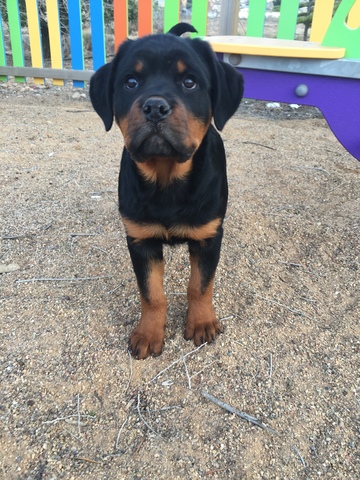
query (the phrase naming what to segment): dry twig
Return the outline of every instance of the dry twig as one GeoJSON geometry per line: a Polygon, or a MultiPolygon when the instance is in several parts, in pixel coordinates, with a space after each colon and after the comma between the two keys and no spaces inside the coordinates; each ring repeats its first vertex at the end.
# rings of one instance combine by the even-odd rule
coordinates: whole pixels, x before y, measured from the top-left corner
{"type": "Polygon", "coordinates": [[[86,237],[91,236],[95,236],[98,234],[92,233],[69,233],[68,235],[71,237],[76,237],[81,236],[86,237]]]}
{"type": "Polygon", "coordinates": [[[330,176],[330,172],[325,169],[321,167],[303,166],[292,166],[294,167],[290,167],[290,169],[295,170],[305,170],[318,171],[327,175],[330,176]]]}
{"type": "Polygon", "coordinates": [[[41,278],[19,279],[14,282],[17,283],[21,283],[42,282],[48,282],[52,281],[56,282],[65,281],[71,282],[84,281],[89,281],[102,279],[107,278],[111,278],[110,274],[104,276],[84,277],[62,278],[46,278],[48,277],[41,278]]]}
{"type": "Polygon", "coordinates": [[[78,394],[77,397],[77,410],[78,428],[78,433],[80,436],[81,432],[81,422],[80,405],[80,394],[78,394]]]}
{"type": "Polygon", "coordinates": [[[27,233],[29,234],[11,235],[6,235],[1,237],[1,240],[14,240],[26,238],[30,238],[36,235],[33,233],[27,233]]]}
{"type": "Polygon", "coordinates": [[[219,400],[215,397],[202,390],[201,394],[207,399],[211,401],[220,407],[228,411],[228,412],[232,413],[249,422],[269,432],[274,434],[279,435],[276,431],[268,427],[260,421],[254,417],[250,415],[240,411],[229,405],[219,400]]]}
{"type": "Polygon", "coordinates": [[[89,458],[83,457],[77,457],[76,460],[84,462],[96,464],[100,464],[100,462],[89,458]]]}
{"type": "Polygon", "coordinates": [[[126,417],[120,428],[116,438],[114,446],[114,450],[117,451],[119,449],[118,446],[119,441],[121,433],[124,427],[128,420],[128,417],[126,417]]]}
{"type": "Polygon", "coordinates": [[[185,357],[182,358],[185,370],[186,375],[188,380],[188,387],[190,391],[192,389],[191,382],[191,378],[190,378],[186,362],[185,357]]]}
{"type": "Polygon", "coordinates": [[[233,319],[234,318],[239,316],[237,314],[233,314],[225,317],[220,318],[219,320],[220,322],[233,319]]]}
{"type": "Polygon", "coordinates": [[[205,476],[212,475],[223,471],[227,469],[224,467],[225,468],[220,468],[212,470],[209,470],[204,473],[205,476]]]}
{"type": "Polygon", "coordinates": [[[166,371],[170,369],[173,366],[182,361],[184,361],[183,359],[199,350],[208,344],[206,342],[195,349],[187,353],[177,360],[173,362],[165,368],[156,374],[148,383],[151,383],[166,371]]]}
{"type": "Polygon", "coordinates": [[[277,150],[275,148],[267,145],[261,144],[256,142],[248,141],[244,141],[241,143],[246,144],[254,145],[258,146],[273,150],[277,150]]]}
{"type": "Polygon", "coordinates": [[[138,414],[140,418],[147,428],[157,436],[161,438],[161,439],[165,441],[165,439],[151,427],[151,425],[146,421],[141,412],[140,407],[140,392],[138,392],[137,410],[138,414]]]}
{"type": "Polygon", "coordinates": [[[299,264],[291,262],[279,261],[279,263],[290,266],[291,267],[296,267],[303,268],[303,265],[301,264],[299,264]]]}
{"type": "Polygon", "coordinates": [[[213,361],[203,367],[202,369],[190,376],[190,380],[191,379],[203,372],[205,369],[209,367],[213,364],[219,362],[216,360],[213,361]]]}
{"type": "MultiPolygon", "coordinates": [[[[66,421],[70,419],[75,417],[78,418],[78,414],[75,414],[71,415],[63,417],[58,417],[52,420],[44,421],[43,420],[42,424],[53,424],[57,423],[61,421],[66,421]]],[[[96,418],[95,415],[86,415],[84,414],[80,416],[83,418],[94,419],[96,418]]]]}
{"type": "Polygon", "coordinates": [[[304,460],[301,454],[297,448],[297,447],[293,445],[292,448],[298,456],[302,464],[306,471],[307,469],[308,471],[308,469],[304,460]]]}
{"type": "Polygon", "coordinates": [[[126,393],[128,390],[130,386],[132,378],[133,373],[132,366],[132,356],[130,351],[128,349],[129,361],[129,369],[130,371],[128,383],[127,385],[124,393],[126,393]]]}
{"type": "Polygon", "coordinates": [[[113,293],[119,289],[119,288],[123,287],[123,284],[122,283],[113,289],[107,292],[108,296],[109,295],[113,293]]]}
{"type": "Polygon", "coordinates": [[[311,317],[310,317],[303,312],[299,310],[296,310],[275,300],[264,297],[257,294],[253,294],[257,297],[263,300],[281,307],[287,310],[295,315],[301,316],[308,319],[308,320],[315,321],[315,319],[311,317]]]}

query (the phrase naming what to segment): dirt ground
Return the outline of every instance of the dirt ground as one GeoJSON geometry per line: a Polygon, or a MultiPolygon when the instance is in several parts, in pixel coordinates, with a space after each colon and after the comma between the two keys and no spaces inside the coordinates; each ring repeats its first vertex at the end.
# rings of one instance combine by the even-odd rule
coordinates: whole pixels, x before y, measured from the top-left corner
{"type": "Polygon", "coordinates": [[[83,92],[59,87],[48,88],[8,84],[0,84],[1,228],[0,278],[1,294],[0,477],[8,480],[83,479],[357,479],[359,474],[359,302],[360,164],[341,147],[316,109],[267,108],[265,104],[246,100],[222,133],[227,151],[230,195],[221,260],[215,282],[215,307],[225,331],[215,343],[198,348],[183,339],[189,262],[185,246],[165,251],[167,262],[165,284],[169,304],[165,346],[162,356],[141,361],[131,360],[127,351],[127,340],[139,317],[140,306],[136,283],[127,252],[124,230],[117,212],[117,178],[122,145],[121,135],[115,128],[107,134],[83,92]],[[204,392],[266,424],[267,430],[254,425],[205,397],[204,392]]]}

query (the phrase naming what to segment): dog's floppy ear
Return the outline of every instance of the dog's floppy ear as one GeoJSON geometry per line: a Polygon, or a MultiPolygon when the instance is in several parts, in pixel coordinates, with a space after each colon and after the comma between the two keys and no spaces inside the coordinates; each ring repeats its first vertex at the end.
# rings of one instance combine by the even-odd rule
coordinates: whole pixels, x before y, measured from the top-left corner
{"type": "Polygon", "coordinates": [[[215,63],[217,72],[217,76],[215,82],[213,80],[212,89],[213,117],[216,128],[221,131],[224,127],[227,121],[233,116],[240,104],[244,90],[244,85],[243,76],[230,65],[218,60],[215,57],[215,63]]]}
{"type": "Polygon", "coordinates": [[[114,60],[102,66],[96,72],[91,78],[89,91],[90,97],[93,107],[104,123],[107,132],[112,128],[114,112],[113,114],[113,86],[112,82],[113,76],[113,66],[114,60]]]}
{"type": "Polygon", "coordinates": [[[133,41],[128,40],[123,43],[120,46],[117,53],[111,62],[108,63],[99,68],[91,78],[89,91],[90,97],[93,107],[104,123],[106,131],[108,131],[112,128],[114,113],[113,106],[114,86],[114,82],[117,68],[120,61],[123,57],[133,41]]]}
{"type": "Polygon", "coordinates": [[[230,65],[218,60],[210,45],[205,41],[198,39],[191,40],[192,45],[205,61],[210,73],[211,89],[210,94],[212,105],[212,111],[215,125],[217,129],[221,131],[224,127],[226,123],[236,111],[242,99],[244,88],[244,83],[242,75],[238,72],[230,65]]]}

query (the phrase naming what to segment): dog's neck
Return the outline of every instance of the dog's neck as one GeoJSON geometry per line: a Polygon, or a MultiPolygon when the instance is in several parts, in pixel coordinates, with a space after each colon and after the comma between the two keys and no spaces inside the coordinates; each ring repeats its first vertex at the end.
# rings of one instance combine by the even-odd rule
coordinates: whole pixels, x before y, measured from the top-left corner
{"type": "Polygon", "coordinates": [[[192,168],[192,158],[191,158],[184,162],[180,163],[171,158],[163,157],[156,157],[144,162],[136,162],[136,166],[143,177],[149,182],[158,184],[160,188],[166,188],[172,183],[177,180],[184,180],[189,174],[192,168]]]}

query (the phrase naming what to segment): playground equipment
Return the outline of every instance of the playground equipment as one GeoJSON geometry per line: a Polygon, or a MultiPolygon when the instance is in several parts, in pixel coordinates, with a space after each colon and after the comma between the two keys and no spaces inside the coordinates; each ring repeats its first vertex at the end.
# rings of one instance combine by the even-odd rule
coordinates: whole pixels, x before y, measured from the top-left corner
{"type": "MultiPolygon", "coordinates": [[[[245,77],[245,97],[264,100],[315,106],[321,110],[334,133],[343,146],[356,158],[360,159],[360,0],[341,0],[334,14],[334,0],[315,0],[311,30],[310,41],[294,40],[299,10],[299,0],[282,0],[278,17],[276,38],[263,37],[264,20],[266,16],[267,0],[249,0],[245,36],[232,35],[207,37],[208,0],[193,0],[190,22],[196,27],[200,35],[210,42],[219,58],[239,69],[245,77]]],[[[27,77],[34,77],[34,82],[43,83],[45,78],[53,78],[54,84],[62,85],[65,80],[72,80],[75,87],[83,87],[95,70],[101,66],[114,51],[106,51],[106,28],[104,24],[104,0],[87,0],[90,11],[89,27],[91,31],[92,67],[86,68],[84,59],[82,5],[81,0],[67,0],[67,11],[71,58],[71,64],[65,68],[58,0],[46,0],[46,7],[52,68],[44,68],[38,0],[24,0],[26,11],[21,12],[26,19],[31,56],[31,66],[26,66],[24,58],[24,29],[20,23],[19,0],[6,0],[6,12],[0,11],[0,81],[6,81],[8,76],[14,76],[16,81],[24,82],[27,77]]],[[[128,36],[127,14],[128,0],[113,0],[113,34],[115,47],[128,36]]],[[[152,33],[154,10],[152,0],[138,0],[138,36],[152,33]]],[[[165,0],[160,3],[165,32],[179,21],[180,0],[165,0]]],[[[229,0],[227,4],[235,3],[229,0]]]]}
{"type": "Polygon", "coordinates": [[[310,42],[294,40],[298,8],[298,2],[282,0],[278,24],[277,39],[262,38],[267,0],[250,0],[246,36],[234,36],[206,37],[221,60],[233,65],[241,71],[245,79],[245,97],[263,100],[315,106],[321,110],[334,134],[343,146],[356,158],[360,161],[360,0],[342,0],[332,17],[334,2],[330,0],[316,0],[314,6],[310,42]]]}

